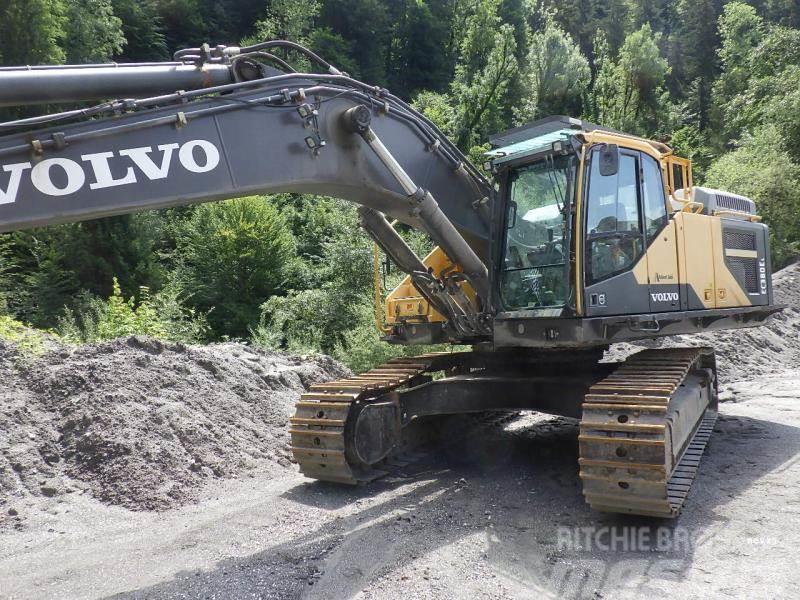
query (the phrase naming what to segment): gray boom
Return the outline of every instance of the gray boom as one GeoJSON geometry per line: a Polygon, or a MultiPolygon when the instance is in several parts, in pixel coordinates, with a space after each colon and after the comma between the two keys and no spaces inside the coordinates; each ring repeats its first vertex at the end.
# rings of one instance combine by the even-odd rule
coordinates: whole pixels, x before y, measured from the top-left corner
{"type": "MultiPolygon", "coordinates": [[[[105,102],[98,106],[0,124],[0,154],[0,232],[254,194],[293,192],[334,196],[357,203],[428,233],[463,270],[463,275],[478,292],[479,304],[465,311],[462,299],[453,301],[457,285],[416,270],[410,273],[420,291],[449,316],[452,339],[478,338],[487,335],[489,210],[492,189],[470,163],[427,119],[386,91],[358,82],[328,66],[329,74],[280,73],[273,69],[230,61],[231,49],[219,48],[209,56],[207,46],[199,64],[178,63],[113,66],[0,69],[0,105],[67,102],[119,95],[138,98],[105,102]]],[[[361,221],[388,253],[399,252],[396,263],[419,267],[395,239],[383,239],[367,223],[381,224],[376,218],[361,221]]]]}

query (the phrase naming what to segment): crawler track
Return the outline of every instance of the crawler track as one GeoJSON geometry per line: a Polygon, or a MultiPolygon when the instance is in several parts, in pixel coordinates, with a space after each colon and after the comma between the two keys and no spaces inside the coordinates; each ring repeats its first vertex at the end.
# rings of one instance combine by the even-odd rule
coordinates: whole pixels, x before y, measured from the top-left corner
{"type": "Polygon", "coordinates": [[[631,357],[604,379],[592,386],[585,399],[579,437],[580,457],[580,474],[586,499],[593,508],[602,511],[671,518],[677,516],[685,501],[695,477],[700,460],[716,419],[716,375],[713,353],[707,348],[644,350],[631,357]]]}
{"type": "Polygon", "coordinates": [[[376,401],[385,394],[420,381],[429,372],[452,369],[461,365],[467,353],[433,353],[417,357],[394,359],[365,373],[341,380],[313,385],[308,393],[303,394],[295,406],[296,412],[290,421],[291,451],[303,474],[313,478],[340,483],[355,484],[370,481],[386,475],[393,467],[407,464],[422,441],[420,434],[411,430],[404,433],[403,444],[376,465],[363,464],[354,456],[350,432],[351,424],[362,404],[376,401]]]}

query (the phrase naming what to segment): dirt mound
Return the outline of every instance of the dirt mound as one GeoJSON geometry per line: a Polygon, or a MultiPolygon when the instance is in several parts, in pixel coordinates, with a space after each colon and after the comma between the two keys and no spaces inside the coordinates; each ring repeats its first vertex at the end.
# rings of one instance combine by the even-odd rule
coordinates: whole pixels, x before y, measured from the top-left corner
{"type": "Polygon", "coordinates": [[[610,349],[607,355],[609,359],[618,360],[642,347],[711,346],[716,349],[720,380],[724,383],[748,379],[781,372],[790,369],[800,368],[800,263],[796,263],[774,273],[773,284],[776,303],[787,305],[783,311],[773,316],[767,325],[748,329],[732,330],[664,338],[637,344],[617,344],[610,349]]]}
{"type": "Polygon", "coordinates": [[[9,511],[3,504],[28,495],[55,496],[84,489],[103,501],[136,509],[164,509],[192,500],[205,479],[232,476],[250,467],[289,468],[286,425],[298,395],[311,384],[346,375],[347,369],[328,357],[302,358],[235,344],[188,346],[135,337],[105,343],[73,347],[61,346],[34,360],[24,360],[13,346],[0,344],[0,374],[4,383],[0,403],[0,513],[9,511]]]}

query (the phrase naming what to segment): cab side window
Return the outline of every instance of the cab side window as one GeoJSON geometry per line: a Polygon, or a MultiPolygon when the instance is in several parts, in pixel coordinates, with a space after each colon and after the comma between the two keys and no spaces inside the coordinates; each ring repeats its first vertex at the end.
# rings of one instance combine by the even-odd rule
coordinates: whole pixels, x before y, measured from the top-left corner
{"type": "Polygon", "coordinates": [[[640,232],[637,187],[637,158],[627,154],[621,155],[617,175],[601,176],[599,169],[599,151],[595,151],[590,180],[590,185],[587,230],[590,234],[617,232],[640,232]]]}
{"type": "Polygon", "coordinates": [[[640,186],[638,154],[621,153],[618,172],[614,175],[601,175],[599,167],[599,150],[593,150],[589,183],[586,228],[589,272],[588,277],[590,284],[601,280],[628,269],[636,262],[643,252],[643,244],[639,203],[640,186]]]}
{"type": "Polygon", "coordinates": [[[648,243],[668,221],[668,216],[661,170],[657,161],[648,155],[642,154],[642,161],[644,204],[644,220],[648,243]]]}

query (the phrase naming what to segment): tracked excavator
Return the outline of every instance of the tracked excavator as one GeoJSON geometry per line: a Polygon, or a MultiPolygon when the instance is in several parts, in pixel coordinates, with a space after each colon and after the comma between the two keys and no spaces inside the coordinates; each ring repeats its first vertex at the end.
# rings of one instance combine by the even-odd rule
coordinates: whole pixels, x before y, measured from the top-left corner
{"type": "Polygon", "coordinates": [[[407,277],[387,298],[381,326],[387,344],[460,344],[464,350],[397,359],[353,377],[312,386],[300,399],[290,425],[292,452],[303,473],[312,478],[347,484],[365,483],[392,472],[431,430],[425,424],[452,415],[490,415],[536,411],[579,419],[579,473],[586,501],[596,510],[671,518],[680,512],[692,484],[717,411],[717,376],[713,348],[647,348],[618,363],[601,361],[610,344],[762,324],[779,308],[773,301],[767,229],[749,198],[693,185],[691,163],[674,155],[669,146],[573,118],[553,116],[494,136],[483,171],[472,164],[430,120],[387,90],[357,81],[302,46],[277,39],[247,47],[203,46],[180,51],[167,63],[11,67],[0,69],[0,105],[32,114],[31,105],[46,105],[38,114],[0,123],[0,232],[254,194],[285,192],[321,194],[356,202],[362,227],[407,277]],[[437,248],[424,258],[414,254],[393,224],[410,225],[431,237],[437,248]],[[298,56],[306,72],[297,72],[286,59],[298,56]]]}

